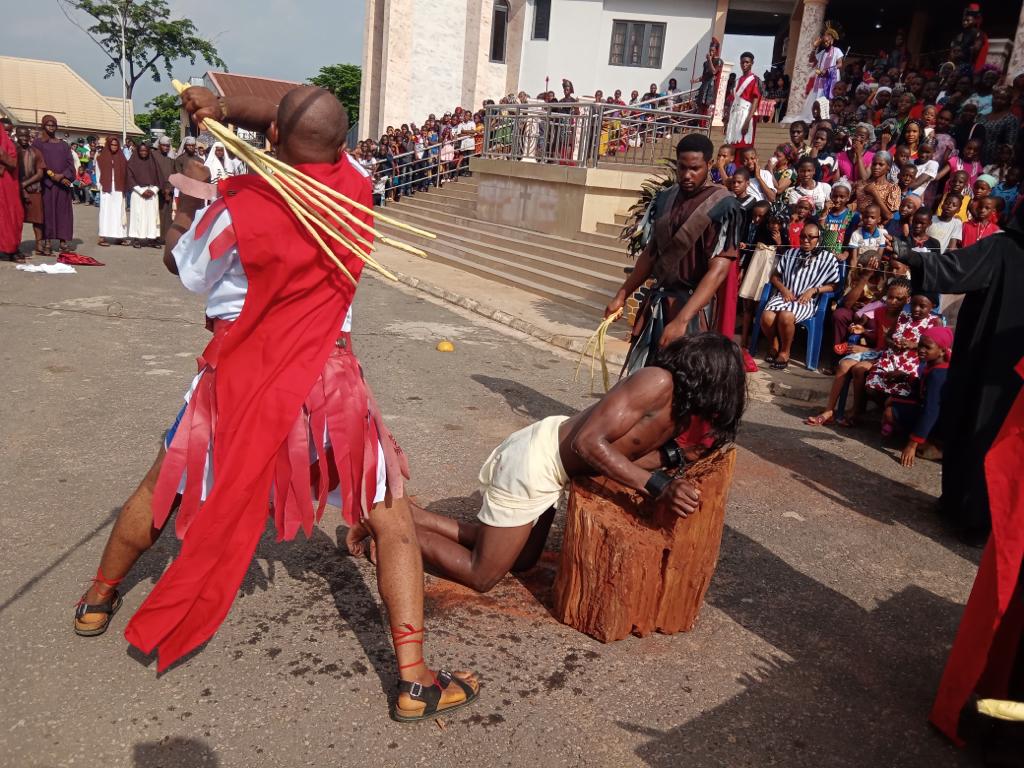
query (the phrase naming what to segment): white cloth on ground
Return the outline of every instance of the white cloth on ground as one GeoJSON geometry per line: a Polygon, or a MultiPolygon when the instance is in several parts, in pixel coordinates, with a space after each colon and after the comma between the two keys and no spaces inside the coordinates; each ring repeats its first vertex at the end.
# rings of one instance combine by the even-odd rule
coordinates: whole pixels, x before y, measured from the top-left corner
{"type": "Polygon", "coordinates": [[[477,517],[484,524],[496,527],[515,527],[533,524],[548,509],[557,505],[569,479],[562,464],[559,445],[559,427],[569,418],[565,416],[548,417],[510,435],[492,452],[478,474],[484,501],[477,517]]]}
{"type": "Polygon", "coordinates": [[[18,270],[26,272],[52,274],[73,274],[78,272],[73,266],[61,263],[44,263],[42,264],[20,264],[15,267],[18,270]]]}

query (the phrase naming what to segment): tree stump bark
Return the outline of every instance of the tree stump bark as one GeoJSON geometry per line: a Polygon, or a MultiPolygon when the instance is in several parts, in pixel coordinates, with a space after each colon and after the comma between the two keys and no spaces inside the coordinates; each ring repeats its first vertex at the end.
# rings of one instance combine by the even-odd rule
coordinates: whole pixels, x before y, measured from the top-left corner
{"type": "Polygon", "coordinates": [[[729,447],[690,465],[683,476],[703,492],[698,510],[685,519],[629,488],[605,477],[579,478],[571,483],[560,563],[554,586],[554,616],[564,623],[605,643],[634,634],[643,637],[654,631],[671,634],[692,629],[716,565],[723,531],[725,508],[735,462],[735,448],[729,447]]]}

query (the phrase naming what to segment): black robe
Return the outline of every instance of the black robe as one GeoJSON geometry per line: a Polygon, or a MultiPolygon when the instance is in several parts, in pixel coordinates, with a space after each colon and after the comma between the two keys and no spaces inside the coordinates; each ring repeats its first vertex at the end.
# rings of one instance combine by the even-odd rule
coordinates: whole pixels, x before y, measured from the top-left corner
{"type": "Polygon", "coordinates": [[[984,536],[991,527],[983,461],[1023,383],[1014,368],[1024,355],[1024,232],[1012,230],[985,238],[970,247],[941,254],[932,253],[911,261],[914,289],[929,292],[966,294],[959,313],[947,383],[942,394],[941,426],[945,440],[943,466],[941,511],[951,525],[972,538],[984,536]]]}

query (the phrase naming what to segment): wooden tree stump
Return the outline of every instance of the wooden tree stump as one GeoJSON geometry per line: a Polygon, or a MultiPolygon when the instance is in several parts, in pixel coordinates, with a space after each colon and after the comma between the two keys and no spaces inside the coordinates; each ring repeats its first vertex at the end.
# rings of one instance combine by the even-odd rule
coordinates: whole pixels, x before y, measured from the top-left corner
{"type": "Polygon", "coordinates": [[[574,479],[571,485],[560,563],[554,586],[554,616],[564,623],[605,643],[634,634],[643,637],[654,631],[671,634],[692,629],[716,565],[723,529],[726,503],[735,463],[735,448],[729,447],[690,465],[683,476],[703,493],[698,511],[684,519],[629,488],[604,477],[574,479]]]}

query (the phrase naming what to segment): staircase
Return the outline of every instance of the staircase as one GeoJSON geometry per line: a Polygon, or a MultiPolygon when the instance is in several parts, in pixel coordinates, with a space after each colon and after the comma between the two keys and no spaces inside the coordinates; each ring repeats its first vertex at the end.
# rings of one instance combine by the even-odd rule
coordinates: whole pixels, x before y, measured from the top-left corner
{"type": "MultiPolygon", "coordinates": [[[[603,309],[624,279],[624,269],[631,264],[620,241],[614,236],[580,234],[579,238],[569,239],[476,219],[475,212],[477,182],[474,178],[465,177],[387,205],[385,210],[388,214],[437,234],[437,240],[416,242],[431,259],[492,280],[538,294],[560,304],[586,312],[588,316],[603,309]]],[[[400,232],[380,221],[375,225],[385,233],[401,237],[400,232]]]]}
{"type": "MultiPolygon", "coordinates": [[[[626,268],[632,265],[619,235],[627,219],[625,212],[616,213],[612,222],[599,222],[595,233],[579,232],[570,239],[480,220],[476,216],[477,181],[469,176],[388,204],[385,212],[438,235],[436,240],[416,242],[431,259],[506,285],[517,287],[592,315],[602,310],[623,281],[626,268]]],[[[776,146],[789,140],[787,126],[775,124],[758,125],[756,146],[762,164],[771,156],[776,146]]],[[[661,156],[673,157],[673,139],[668,137],[658,140],[655,152],[649,146],[641,151],[647,160],[661,156]]],[[[616,161],[603,161],[600,167],[656,172],[658,165],[626,165],[621,157],[616,161]]],[[[385,233],[401,237],[402,233],[382,221],[375,225],[385,233]]],[[[717,148],[723,141],[723,128],[714,128],[710,135],[717,148]]]]}

